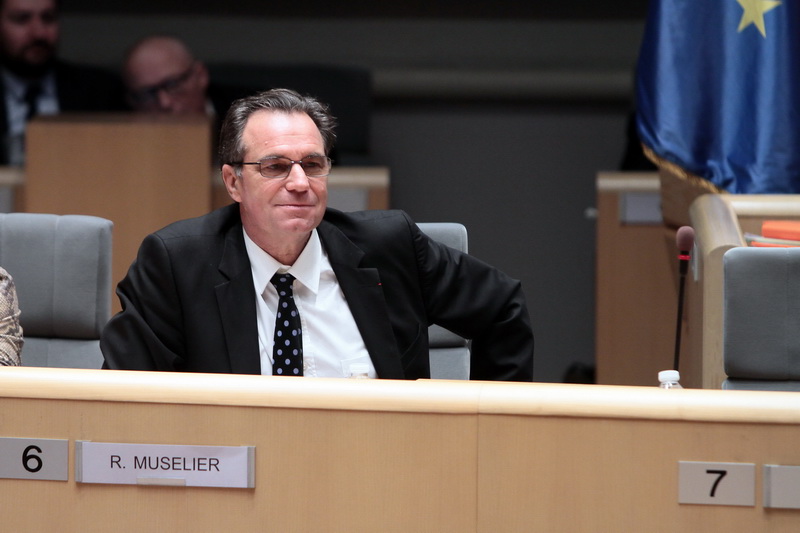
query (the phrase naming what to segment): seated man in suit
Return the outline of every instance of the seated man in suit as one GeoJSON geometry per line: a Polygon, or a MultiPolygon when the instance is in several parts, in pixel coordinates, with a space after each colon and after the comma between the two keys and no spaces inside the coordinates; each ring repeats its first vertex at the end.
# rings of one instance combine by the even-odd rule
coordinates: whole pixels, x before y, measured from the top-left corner
{"type": "Polygon", "coordinates": [[[433,322],[472,340],[471,379],[532,381],[533,336],[521,283],[477,259],[430,240],[402,211],[370,211],[345,213],[326,208],[329,153],[335,140],[334,119],[323,104],[288,89],[274,89],[234,102],[223,123],[220,144],[223,181],[234,203],[198,218],[178,222],[146,237],[130,270],[116,290],[123,308],[105,327],[100,341],[107,369],[125,369],[349,377],[355,367],[367,364],[371,378],[414,379],[430,377],[428,327],[433,322]]]}
{"type": "Polygon", "coordinates": [[[19,323],[19,311],[15,289],[12,278],[4,269],[0,267],[0,366],[13,366],[20,365],[20,354],[23,344],[22,329],[19,323]]]}
{"type": "Polygon", "coordinates": [[[3,145],[0,150],[0,164],[20,165],[24,163],[24,134],[27,121],[37,114],[55,114],[62,111],[111,111],[124,109],[123,88],[120,80],[115,76],[100,69],[72,64],[57,59],[56,54],[60,30],[58,4],[57,0],[0,0],[0,101],[0,125],[3,135],[3,145]]]}

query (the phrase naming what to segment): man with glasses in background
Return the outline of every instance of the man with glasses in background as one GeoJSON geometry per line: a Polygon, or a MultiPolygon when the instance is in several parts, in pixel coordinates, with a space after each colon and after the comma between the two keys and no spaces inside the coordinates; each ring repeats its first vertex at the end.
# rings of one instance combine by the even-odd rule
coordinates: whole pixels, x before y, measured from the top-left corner
{"type": "Polygon", "coordinates": [[[126,53],[122,68],[128,104],[134,111],[146,113],[180,115],[205,115],[210,119],[212,126],[212,158],[216,163],[216,143],[222,119],[231,103],[236,99],[253,93],[255,91],[235,86],[211,83],[206,65],[201,61],[195,58],[185,43],[178,38],[162,35],[152,35],[139,40],[126,53]]]}
{"type": "Polygon", "coordinates": [[[219,143],[224,184],[234,203],[199,218],[178,222],[146,237],[130,270],[116,290],[123,308],[105,327],[101,339],[106,368],[117,369],[260,374],[319,377],[349,377],[354,374],[393,379],[430,378],[428,326],[434,322],[472,341],[470,379],[531,381],[533,377],[533,337],[521,283],[477,259],[430,240],[402,211],[369,211],[346,213],[327,208],[327,176],[330,171],[335,121],[324,104],[287,89],[275,89],[233,102],[223,124],[219,143]]]}
{"type": "Polygon", "coordinates": [[[60,32],[58,0],[0,0],[0,98],[4,105],[0,105],[0,123],[3,135],[3,144],[0,156],[0,164],[22,165],[24,161],[24,135],[27,122],[36,115],[55,114],[64,111],[114,111],[124,109],[123,85],[117,77],[105,70],[64,62],[56,57],[60,32]]]}
{"type": "Polygon", "coordinates": [[[253,91],[232,87],[216,85],[210,82],[208,69],[204,63],[195,58],[185,43],[175,37],[155,35],[143,38],[132,46],[126,54],[123,64],[123,78],[126,86],[129,104],[135,111],[181,115],[185,114],[204,114],[221,119],[234,99],[245,96],[253,91]]]}

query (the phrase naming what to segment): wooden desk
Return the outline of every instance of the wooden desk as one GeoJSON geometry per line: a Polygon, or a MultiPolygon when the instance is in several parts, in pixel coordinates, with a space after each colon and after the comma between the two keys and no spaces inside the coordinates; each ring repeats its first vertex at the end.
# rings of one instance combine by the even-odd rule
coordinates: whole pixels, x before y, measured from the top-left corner
{"type": "Polygon", "coordinates": [[[660,186],[658,173],[601,172],[597,179],[596,303],[596,324],[595,333],[597,382],[601,384],[646,386],[657,384],[657,372],[673,367],[677,302],[677,280],[675,232],[665,227],[660,219],[626,215],[626,202],[655,202],[657,215],[660,186]]]}
{"type": "Polygon", "coordinates": [[[765,509],[761,497],[761,467],[765,464],[800,465],[800,395],[793,393],[692,390],[671,391],[640,387],[462,382],[305,379],[228,375],[184,374],[2,367],[0,371],[1,437],[69,439],[70,472],[68,481],[0,480],[0,501],[4,501],[3,526],[10,531],[326,531],[337,532],[410,531],[460,532],[567,531],[572,532],[623,531],[672,532],[677,531],[796,532],[800,511],[765,509]],[[75,481],[73,452],[76,439],[118,443],[256,446],[255,489],[232,489],[80,484],[75,481]],[[756,505],[748,507],[677,504],[678,461],[756,463],[756,505]]]}
{"type": "MultiPolygon", "coordinates": [[[[620,208],[624,194],[660,191],[658,174],[600,173],[597,180],[598,198],[596,357],[598,384],[648,385],[654,383],[657,370],[672,368],[677,304],[677,271],[675,231],[660,224],[626,224],[621,221],[620,208]]],[[[720,388],[725,377],[722,360],[723,281],[722,256],[733,247],[746,245],[743,232],[761,233],[761,222],[768,219],[800,219],[800,195],[757,195],[701,194],[691,191],[692,202],[685,215],[677,215],[681,197],[677,192],[670,202],[675,223],[683,216],[695,230],[696,242],[686,286],[680,368],[682,385],[693,388],[720,388]]]]}
{"type": "Polygon", "coordinates": [[[719,388],[726,377],[723,366],[723,255],[731,248],[746,245],[743,232],[760,234],[762,221],[770,219],[800,219],[800,195],[711,195],[699,196],[692,204],[690,210],[691,223],[696,233],[696,252],[693,262],[691,275],[687,277],[687,303],[689,310],[687,330],[688,354],[687,363],[703,388],[719,388]]]}
{"type": "MultiPolygon", "coordinates": [[[[207,177],[210,166],[210,123],[205,117],[180,117],[127,114],[96,114],[86,115],[65,113],[50,117],[37,117],[28,125],[24,191],[17,205],[18,211],[60,214],[82,214],[102,217],[114,221],[113,240],[112,281],[115,286],[124,276],[135,257],[141,242],[146,235],[176,220],[200,215],[209,211],[211,198],[207,177]]],[[[113,301],[113,310],[119,310],[119,302],[113,301]]]]}

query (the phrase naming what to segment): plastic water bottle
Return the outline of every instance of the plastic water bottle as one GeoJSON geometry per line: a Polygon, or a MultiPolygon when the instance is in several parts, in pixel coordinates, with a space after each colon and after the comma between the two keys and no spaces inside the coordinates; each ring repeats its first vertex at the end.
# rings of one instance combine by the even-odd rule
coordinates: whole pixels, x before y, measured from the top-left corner
{"type": "Polygon", "coordinates": [[[680,376],[679,371],[673,370],[666,370],[658,372],[659,387],[663,389],[679,389],[684,388],[679,384],[680,376]]]}
{"type": "Polygon", "coordinates": [[[355,379],[369,379],[369,365],[362,363],[359,363],[350,365],[350,378],[355,379]]]}

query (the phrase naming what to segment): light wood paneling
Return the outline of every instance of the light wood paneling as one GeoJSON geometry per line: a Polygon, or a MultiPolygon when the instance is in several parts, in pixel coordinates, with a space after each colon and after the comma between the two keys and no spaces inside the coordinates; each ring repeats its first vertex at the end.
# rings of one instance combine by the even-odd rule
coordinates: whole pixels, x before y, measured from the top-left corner
{"type": "Polygon", "coordinates": [[[672,367],[674,350],[677,301],[677,280],[675,232],[659,222],[642,224],[626,224],[621,218],[621,204],[626,194],[650,193],[658,195],[659,181],[656,173],[599,173],[597,184],[596,301],[595,353],[597,383],[616,385],[653,385],[657,383],[657,372],[672,367]]]}
{"type": "MultiPolygon", "coordinates": [[[[60,115],[34,119],[28,127],[24,193],[16,208],[21,211],[60,214],[79,214],[99,216],[114,221],[113,242],[112,282],[115,286],[124,276],[135,257],[141,242],[146,235],[176,220],[200,215],[209,211],[211,204],[211,193],[208,183],[210,163],[210,123],[203,117],[168,117],[127,114],[103,114],[81,115],[66,113],[60,115]]],[[[113,298],[113,309],[118,311],[119,303],[113,298]]]]}

